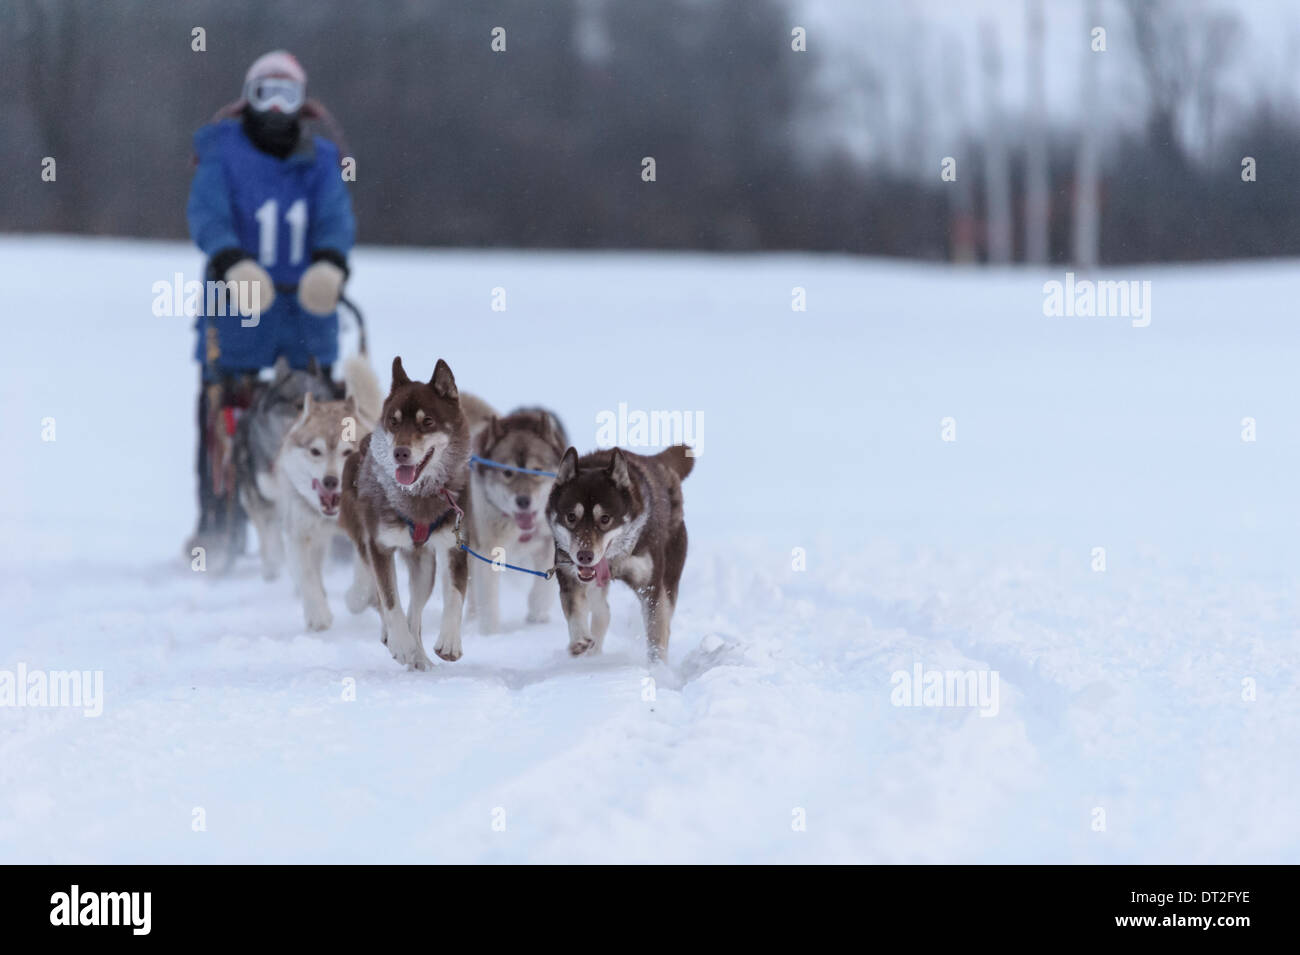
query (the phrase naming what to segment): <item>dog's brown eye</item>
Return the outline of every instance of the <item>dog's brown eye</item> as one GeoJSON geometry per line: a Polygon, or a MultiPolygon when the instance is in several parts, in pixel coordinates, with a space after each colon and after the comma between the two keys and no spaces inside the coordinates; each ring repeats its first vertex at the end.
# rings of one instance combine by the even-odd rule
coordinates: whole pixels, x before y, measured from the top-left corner
{"type": "Polygon", "coordinates": [[[566,516],[566,522],[570,524],[575,524],[578,518],[576,512],[569,512],[566,516]]]}
{"type": "Polygon", "coordinates": [[[343,451],[343,457],[348,457],[353,453],[353,449],[348,448],[343,451]]]}
{"type": "Polygon", "coordinates": [[[321,451],[317,448],[311,448],[310,452],[313,457],[317,457],[321,456],[321,451]]]}
{"type": "Polygon", "coordinates": [[[601,516],[600,521],[601,526],[608,526],[611,521],[611,516],[606,514],[601,516]]]}
{"type": "Polygon", "coordinates": [[[390,427],[396,428],[400,423],[400,418],[396,415],[392,415],[389,420],[390,427]]]}

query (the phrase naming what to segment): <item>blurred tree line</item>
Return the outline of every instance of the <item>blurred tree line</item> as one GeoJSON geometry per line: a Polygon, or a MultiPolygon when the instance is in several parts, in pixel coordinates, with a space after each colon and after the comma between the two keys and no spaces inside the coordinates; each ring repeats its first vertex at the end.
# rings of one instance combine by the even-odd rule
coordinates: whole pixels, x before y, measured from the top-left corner
{"type": "MultiPolygon", "coordinates": [[[[358,169],[353,192],[361,242],[381,244],[596,248],[801,249],[942,259],[987,258],[987,190],[941,183],[938,156],[918,155],[911,171],[825,148],[817,126],[846,121],[815,74],[824,51],[791,52],[791,30],[800,18],[780,0],[425,0],[277,2],[273,0],[8,0],[0,8],[0,159],[5,169],[0,229],[182,238],[194,130],[238,95],[247,64],[268,48],[290,48],[309,72],[309,92],[337,116],[358,169]],[[39,178],[45,155],[57,161],[56,183],[39,178]],[[655,157],[657,181],[642,181],[642,157],[655,157]],[[506,28],[506,52],[492,52],[491,30],[506,28]],[[205,30],[206,52],[191,50],[193,28],[205,30]]],[[[1281,173],[1300,146],[1300,124],[1263,104],[1199,158],[1180,147],[1173,125],[1182,100],[1206,95],[1196,78],[1221,65],[1219,60],[1190,63],[1158,48],[1171,35],[1157,30],[1143,41],[1152,118],[1147,130],[1109,144],[1095,201],[1100,207],[1099,254],[1103,262],[1300,254],[1300,195],[1281,173]],[[1245,154],[1258,158],[1259,181],[1242,183],[1239,162],[1245,154]]],[[[1080,132],[1041,125],[1039,150],[1026,150],[1014,124],[966,136],[962,146],[962,181],[978,183],[987,171],[1005,179],[1014,258],[1024,257],[1026,189],[1039,222],[1032,243],[1054,261],[1071,261],[1080,132]]]]}

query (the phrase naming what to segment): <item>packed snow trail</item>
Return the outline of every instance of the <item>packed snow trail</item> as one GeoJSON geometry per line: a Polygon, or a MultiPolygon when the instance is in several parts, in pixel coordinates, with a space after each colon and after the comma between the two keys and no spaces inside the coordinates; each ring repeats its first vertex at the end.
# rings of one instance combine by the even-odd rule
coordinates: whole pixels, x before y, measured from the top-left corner
{"type": "MultiPolygon", "coordinates": [[[[554,407],[581,449],[594,447],[596,414],[627,407],[703,413],[702,453],[683,490],[691,544],[667,667],[647,668],[633,595],[614,584],[612,629],[602,657],[570,659],[557,599],[548,625],[523,625],[525,578],[502,587],[504,634],[486,638],[467,625],[464,659],[423,674],[401,670],[379,643],[376,615],[350,616],[341,603],[350,568],[332,563],[327,576],[335,627],[309,634],[287,581],[265,584],[251,555],[226,578],[191,572],[179,555],[193,518],[193,367],[188,319],[151,314],[152,283],[197,273],[197,256],[183,244],[0,238],[0,276],[12,300],[1,424],[7,455],[0,477],[0,668],[103,670],[103,715],[67,709],[0,706],[0,859],[17,862],[452,861],[864,861],[1294,862],[1300,859],[1297,665],[1297,341],[1289,312],[1298,284],[1289,264],[1139,270],[1153,282],[1153,323],[1043,317],[1041,284],[1059,274],[975,271],[831,258],[360,250],[350,293],[366,310],[377,372],[398,352],[412,369],[447,357],[461,385],[503,409],[526,403],[554,407]],[[997,712],[970,707],[896,706],[894,673],[997,670],[997,712]],[[809,312],[790,311],[792,287],[808,289],[809,312]],[[1258,422],[1258,441],[1240,440],[1244,417],[1258,422]],[[507,289],[508,311],[490,310],[495,287],[507,289]],[[955,418],[957,441],[941,440],[942,418],[955,418]]],[[[425,614],[427,641],[438,620],[438,590],[425,614]]]]}

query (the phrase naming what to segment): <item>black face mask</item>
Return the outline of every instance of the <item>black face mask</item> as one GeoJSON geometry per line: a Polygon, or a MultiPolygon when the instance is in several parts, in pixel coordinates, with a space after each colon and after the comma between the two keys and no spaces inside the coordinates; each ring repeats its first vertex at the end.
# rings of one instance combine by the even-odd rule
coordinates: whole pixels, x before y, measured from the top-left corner
{"type": "Polygon", "coordinates": [[[278,158],[285,158],[293,151],[298,142],[300,134],[300,119],[298,113],[286,114],[271,110],[259,112],[247,107],[243,115],[243,126],[252,141],[259,149],[278,158]]]}

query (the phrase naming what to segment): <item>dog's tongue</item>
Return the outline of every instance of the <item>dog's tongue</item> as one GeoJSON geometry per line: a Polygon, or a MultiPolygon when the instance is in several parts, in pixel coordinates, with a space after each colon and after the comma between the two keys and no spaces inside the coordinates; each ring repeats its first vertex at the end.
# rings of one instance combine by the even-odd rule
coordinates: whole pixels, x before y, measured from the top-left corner
{"type": "Polygon", "coordinates": [[[597,564],[579,569],[579,578],[585,581],[590,581],[594,579],[598,586],[603,588],[608,584],[611,578],[611,574],[607,558],[603,557],[597,564]],[[589,576],[583,571],[591,571],[589,576]]]}
{"type": "Polygon", "coordinates": [[[323,510],[328,514],[332,514],[334,510],[338,507],[341,501],[341,492],[325,490],[317,479],[312,479],[312,488],[317,492],[320,504],[323,510]]]}
{"type": "Polygon", "coordinates": [[[413,465],[401,465],[396,468],[395,477],[398,483],[404,485],[409,485],[414,483],[417,468],[413,465]]]}

